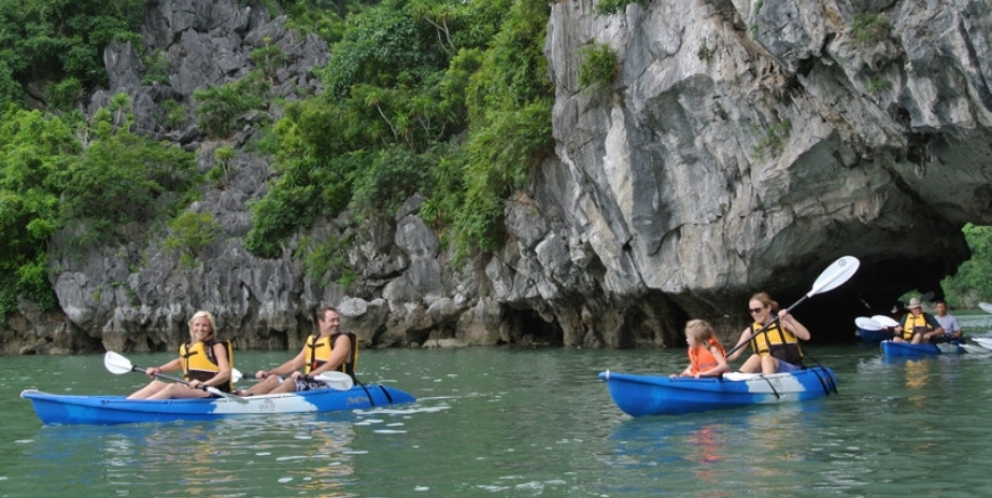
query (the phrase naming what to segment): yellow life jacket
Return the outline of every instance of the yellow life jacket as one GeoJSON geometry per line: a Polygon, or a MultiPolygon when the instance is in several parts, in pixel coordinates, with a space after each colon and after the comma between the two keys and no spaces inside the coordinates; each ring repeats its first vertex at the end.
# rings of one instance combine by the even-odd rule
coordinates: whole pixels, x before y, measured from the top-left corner
{"type": "MultiPolygon", "coordinates": [[[[227,351],[229,365],[233,368],[233,353],[230,341],[216,341],[212,339],[204,342],[198,342],[189,347],[186,342],[180,346],[179,351],[184,377],[187,381],[191,380],[206,381],[214,377],[220,370],[212,347],[219,342],[224,344],[227,351]]],[[[233,392],[233,382],[229,381],[215,387],[224,392],[233,392]]]]}
{"type": "MultiPolygon", "coordinates": [[[[753,335],[750,341],[750,345],[753,351],[761,356],[770,355],[791,364],[802,365],[803,354],[797,337],[788,330],[783,327],[776,320],[764,333],[753,335]]],[[[764,327],[761,323],[754,322],[751,327],[752,334],[764,327]]]]}
{"type": "Polygon", "coordinates": [[[917,333],[925,334],[934,330],[933,326],[927,319],[926,314],[921,312],[918,316],[910,312],[906,316],[903,321],[902,339],[909,341],[912,340],[913,335],[917,333]]]}
{"type": "Polygon", "coordinates": [[[339,332],[328,337],[317,335],[312,335],[307,338],[307,347],[309,350],[308,359],[305,366],[305,373],[307,374],[324,364],[330,361],[333,344],[340,335],[345,335],[349,338],[351,347],[351,353],[349,358],[339,366],[336,370],[346,373],[354,377],[358,358],[358,346],[357,339],[354,333],[350,332],[339,332]]]}

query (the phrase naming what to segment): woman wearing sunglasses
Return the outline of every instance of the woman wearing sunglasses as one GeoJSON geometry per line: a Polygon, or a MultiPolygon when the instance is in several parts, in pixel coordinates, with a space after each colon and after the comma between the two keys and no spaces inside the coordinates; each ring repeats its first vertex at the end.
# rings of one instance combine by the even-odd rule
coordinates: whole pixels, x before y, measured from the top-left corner
{"type": "MultiPolygon", "coordinates": [[[[751,373],[761,372],[765,374],[794,371],[802,368],[803,355],[799,340],[810,340],[809,330],[799,322],[786,310],[779,310],[779,305],[766,293],[762,292],[754,295],[749,302],[749,311],[754,322],[742,332],[737,347],[749,341],[752,354],[740,368],[740,372],[751,373]]],[[[735,347],[736,351],[727,357],[727,361],[734,361],[744,352],[744,348],[735,347]]]]}

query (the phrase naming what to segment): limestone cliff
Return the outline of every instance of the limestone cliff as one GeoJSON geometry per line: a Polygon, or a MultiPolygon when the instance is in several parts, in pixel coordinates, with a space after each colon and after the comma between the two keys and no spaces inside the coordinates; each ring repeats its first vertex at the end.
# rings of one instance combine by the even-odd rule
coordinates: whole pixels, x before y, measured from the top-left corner
{"type": "MultiPolygon", "coordinates": [[[[217,314],[222,336],[234,339],[238,348],[297,348],[312,329],[312,311],[318,304],[336,304],[366,346],[537,344],[592,347],[677,344],[678,327],[687,317],[707,317],[729,338],[744,325],[746,298],[756,290],[767,290],[785,306],[802,296],[820,271],[842,254],[860,257],[863,268],[851,282],[795,311],[818,338],[850,337],[852,317],[885,311],[905,290],[939,290],[939,280],[969,256],[960,228],[966,222],[992,224],[992,4],[988,1],[831,1],[655,0],[644,7],[634,2],[616,16],[596,16],[592,0],[555,2],[545,46],[556,91],[553,121],[557,158],[546,162],[506,204],[507,242],[499,251],[455,270],[447,264],[451,253],[416,214],[421,199],[415,195],[395,218],[363,226],[345,214],[293,239],[280,259],[258,259],[245,251],[241,238],[251,225],[247,203],[264,195],[271,160],[248,148],[239,149],[228,186],[208,189],[191,211],[214,213],[228,235],[205,250],[197,267],[185,267],[160,245],[165,233],[151,233],[146,242],[103,246],[78,255],[54,241],[52,275],[61,311],[41,314],[26,302],[0,333],[5,354],[107,350],[170,350],[186,337],[185,321],[198,308],[217,314]],[[330,237],[353,241],[347,257],[358,278],[346,287],[330,278],[309,278],[300,267],[298,248],[330,237]],[[607,88],[579,88],[584,46],[608,45],[617,56],[618,76],[607,88]]],[[[290,57],[274,90],[283,98],[321,91],[311,69],[332,57],[320,41],[284,30],[282,20],[232,1],[160,0],[147,11],[142,49],[166,52],[172,61],[168,85],[141,86],[142,64],[134,46],[114,44],[105,53],[112,88],[93,96],[93,109],[121,90],[132,96],[141,132],[198,151],[201,170],[212,168],[215,147],[192,123],[169,129],[157,119],[163,99],[189,100],[195,89],[242,78],[252,65],[247,53],[264,43],[276,43],[290,57]]],[[[231,142],[238,148],[252,138],[251,116],[243,116],[244,129],[231,142]]]]}

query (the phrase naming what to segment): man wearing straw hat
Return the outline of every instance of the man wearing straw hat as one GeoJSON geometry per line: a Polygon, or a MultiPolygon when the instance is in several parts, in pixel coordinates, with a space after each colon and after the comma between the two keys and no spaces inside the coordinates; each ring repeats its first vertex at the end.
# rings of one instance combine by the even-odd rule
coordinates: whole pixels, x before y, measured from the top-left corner
{"type": "Polygon", "coordinates": [[[923,343],[928,334],[938,335],[945,333],[939,322],[932,315],[923,312],[920,299],[915,297],[910,299],[908,307],[909,311],[894,329],[895,333],[893,340],[895,342],[909,342],[913,344],[918,344],[923,343]]]}

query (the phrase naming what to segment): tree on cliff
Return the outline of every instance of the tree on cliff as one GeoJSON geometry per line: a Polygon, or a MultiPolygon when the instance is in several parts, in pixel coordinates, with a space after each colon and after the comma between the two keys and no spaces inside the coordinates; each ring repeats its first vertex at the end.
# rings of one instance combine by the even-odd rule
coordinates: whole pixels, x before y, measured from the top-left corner
{"type": "Polygon", "coordinates": [[[197,178],[192,155],[176,147],[157,143],[133,133],[128,97],[121,95],[113,98],[110,107],[102,109],[89,119],[62,119],[54,115],[11,108],[0,114],[0,322],[15,307],[18,296],[30,299],[44,309],[55,305],[55,298],[48,281],[49,242],[56,230],[67,227],[74,247],[79,248],[91,243],[102,243],[119,238],[120,226],[172,216],[190,200],[185,195],[197,178]]]}
{"type": "Polygon", "coordinates": [[[136,31],[140,24],[146,2],[142,0],[117,0],[110,2],[95,0],[14,0],[0,2],[0,65],[0,109],[11,103],[19,106],[31,101],[59,100],[54,94],[64,80],[69,80],[72,84],[65,86],[77,89],[75,98],[66,103],[68,108],[87,90],[99,85],[106,85],[107,77],[102,58],[104,46],[116,39],[137,42],[141,39],[136,31]]]}
{"type": "Polygon", "coordinates": [[[327,93],[286,107],[285,117],[273,127],[279,145],[274,148],[279,176],[266,196],[254,205],[252,230],[246,236],[246,246],[257,255],[271,257],[281,254],[281,242],[320,215],[332,215],[347,207],[366,217],[390,216],[404,199],[418,191],[427,198],[420,215],[442,230],[451,230],[460,254],[492,249],[498,242],[503,200],[552,149],[551,120],[552,89],[542,48],[550,7],[540,0],[499,0],[487,2],[465,2],[450,0],[385,1],[346,18],[323,77],[327,93]]]}
{"type": "Polygon", "coordinates": [[[978,302],[992,300],[992,226],[978,226],[968,223],[962,229],[972,253],[972,257],[961,265],[955,274],[944,278],[941,283],[947,300],[951,306],[972,307],[976,306],[978,302]]]}

